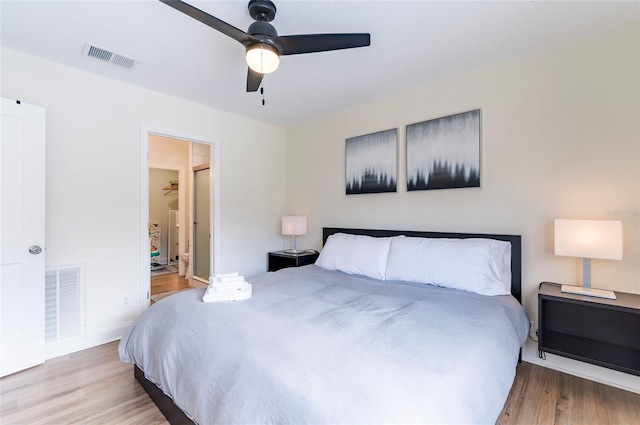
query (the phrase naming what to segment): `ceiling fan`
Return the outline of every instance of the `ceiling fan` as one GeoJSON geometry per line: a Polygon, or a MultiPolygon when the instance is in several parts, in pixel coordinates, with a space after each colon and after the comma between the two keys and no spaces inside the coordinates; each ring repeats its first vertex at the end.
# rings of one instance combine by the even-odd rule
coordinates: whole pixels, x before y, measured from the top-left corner
{"type": "Polygon", "coordinates": [[[250,25],[246,33],[241,30],[182,1],[176,0],[159,0],[162,2],[187,15],[240,42],[246,49],[246,60],[248,65],[247,92],[257,91],[265,74],[275,71],[279,64],[279,56],[327,51],[370,46],[370,33],[320,34],[278,36],[275,28],[269,23],[275,18],[276,8],[272,1],[266,0],[249,0],[248,7],[250,16],[256,21],[250,25]]]}

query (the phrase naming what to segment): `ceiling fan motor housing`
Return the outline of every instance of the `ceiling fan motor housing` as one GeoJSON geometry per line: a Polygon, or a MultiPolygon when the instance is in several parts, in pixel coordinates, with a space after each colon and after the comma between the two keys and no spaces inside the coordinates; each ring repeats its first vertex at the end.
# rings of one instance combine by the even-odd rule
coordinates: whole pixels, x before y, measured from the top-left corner
{"type": "Polygon", "coordinates": [[[247,33],[254,37],[258,39],[263,43],[269,44],[278,50],[278,54],[280,53],[281,49],[279,45],[276,40],[278,36],[276,29],[272,25],[267,22],[261,21],[256,21],[249,26],[247,33]]]}
{"type": "Polygon", "coordinates": [[[254,20],[259,21],[270,22],[275,18],[276,12],[276,7],[271,1],[267,0],[249,0],[248,7],[250,15],[254,20]]]}

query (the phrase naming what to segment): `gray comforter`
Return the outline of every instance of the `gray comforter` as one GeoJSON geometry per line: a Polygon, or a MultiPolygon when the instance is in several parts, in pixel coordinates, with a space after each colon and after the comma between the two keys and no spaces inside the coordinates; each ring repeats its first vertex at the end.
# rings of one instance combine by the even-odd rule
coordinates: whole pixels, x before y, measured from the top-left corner
{"type": "Polygon", "coordinates": [[[203,289],[184,291],[158,302],[137,319],[122,338],[119,349],[121,361],[138,364],[149,380],[157,384],[189,416],[201,424],[303,424],[438,423],[455,424],[494,423],[502,408],[514,379],[519,349],[527,337],[529,325],[526,313],[512,296],[488,296],[418,284],[382,281],[325,270],[313,265],[263,274],[247,280],[253,285],[253,297],[245,302],[202,303],[203,289]]]}

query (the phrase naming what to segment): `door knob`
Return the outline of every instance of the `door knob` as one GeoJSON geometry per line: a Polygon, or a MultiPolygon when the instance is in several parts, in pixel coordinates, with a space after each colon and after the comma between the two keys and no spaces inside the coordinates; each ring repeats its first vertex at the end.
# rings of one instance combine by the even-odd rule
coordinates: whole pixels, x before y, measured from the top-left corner
{"type": "Polygon", "coordinates": [[[42,248],[36,245],[34,245],[29,248],[29,253],[34,254],[39,254],[42,252],[42,248]]]}

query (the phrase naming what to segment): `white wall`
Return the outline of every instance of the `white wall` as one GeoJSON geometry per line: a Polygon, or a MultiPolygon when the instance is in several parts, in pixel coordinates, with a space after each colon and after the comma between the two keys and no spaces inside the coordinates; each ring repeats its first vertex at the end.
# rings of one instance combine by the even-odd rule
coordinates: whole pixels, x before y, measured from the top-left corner
{"type": "Polygon", "coordinates": [[[147,126],[198,135],[218,141],[220,145],[220,168],[218,175],[221,191],[220,244],[222,250],[218,267],[220,271],[238,271],[247,275],[266,271],[266,253],[280,246],[279,221],[286,208],[286,129],[244,118],[104,78],[8,49],[2,49],[1,95],[44,107],[47,111],[46,230],[46,265],[85,264],[86,340],[75,343],[74,350],[119,337],[125,327],[139,314],[142,256],[148,257],[141,247],[141,172],[141,127],[147,126]],[[123,296],[129,297],[129,307],[122,307],[123,296]]]}
{"type": "MultiPolygon", "coordinates": [[[[553,219],[560,218],[622,220],[624,229],[624,261],[592,260],[593,287],[640,293],[640,44],[638,21],[604,33],[474,71],[361,106],[288,130],[288,176],[289,212],[309,216],[309,235],[301,239],[305,247],[321,248],[321,226],[329,226],[520,234],[523,239],[523,304],[532,320],[537,320],[537,287],[542,280],[576,284],[581,281],[581,260],[553,255],[553,219]],[[482,109],[482,188],[406,192],[405,125],[478,108],[482,109]],[[399,131],[399,194],[345,195],[345,139],[397,127],[399,131]]],[[[593,372],[588,365],[572,362],[566,369],[592,376],[603,371],[608,375],[602,379],[627,387],[638,386],[637,378],[604,369],[593,372]]],[[[525,360],[536,361],[536,352],[525,352],[525,360]]]]}
{"type": "Polygon", "coordinates": [[[280,141],[286,137],[286,131],[269,131],[272,126],[264,124],[245,125],[248,120],[232,114],[223,114],[220,140],[231,140],[222,146],[221,155],[224,160],[220,168],[220,175],[225,184],[222,189],[221,204],[234,206],[222,209],[220,219],[225,225],[221,227],[223,249],[221,253],[221,261],[225,266],[222,271],[240,270],[250,275],[266,271],[267,265],[267,252],[281,248],[283,241],[281,233],[281,216],[286,214],[287,149],[280,141]],[[249,259],[261,259],[250,269],[242,266],[249,259]],[[266,246],[272,247],[265,251],[266,246]]]}

